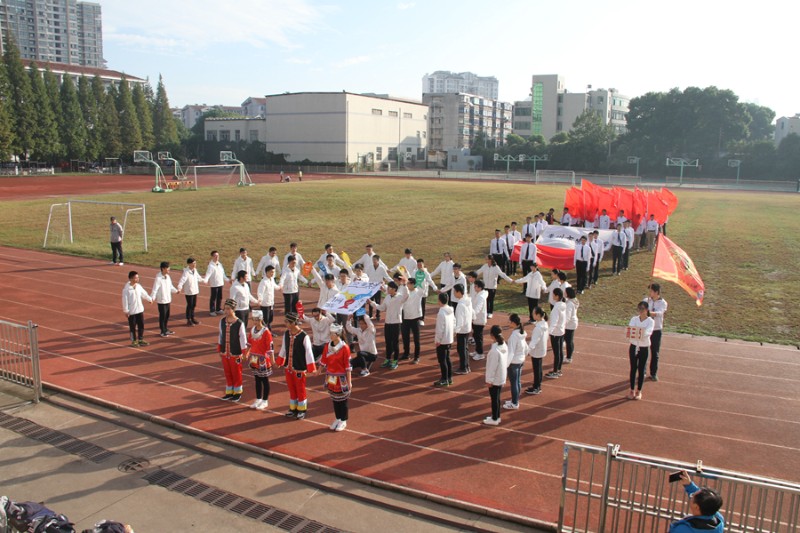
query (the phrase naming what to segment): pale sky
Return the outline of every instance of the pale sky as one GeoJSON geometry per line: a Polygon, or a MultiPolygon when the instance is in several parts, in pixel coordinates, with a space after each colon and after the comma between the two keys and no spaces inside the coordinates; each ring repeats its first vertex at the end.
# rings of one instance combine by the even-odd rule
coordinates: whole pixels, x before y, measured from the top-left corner
{"type": "Polygon", "coordinates": [[[613,2],[578,0],[399,0],[279,0],[99,0],[103,9],[104,53],[109,68],[152,80],[154,88],[161,73],[173,108],[195,103],[237,105],[248,97],[286,92],[335,91],[383,93],[420,100],[423,75],[437,70],[466,71],[499,79],[500,100],[511,102],[527,98],[532,74],[562,74],[569,92],[583,92],[590,83],[595,88],[614,88],[631,97],[674,88],[715,86],[732,90],[744,101],[771,107],[779,117],[800,113],[800,70],[797,66],[800,3],[795,0],[761,0],[756,2],[709,0],[618,0],[613,2]]]}

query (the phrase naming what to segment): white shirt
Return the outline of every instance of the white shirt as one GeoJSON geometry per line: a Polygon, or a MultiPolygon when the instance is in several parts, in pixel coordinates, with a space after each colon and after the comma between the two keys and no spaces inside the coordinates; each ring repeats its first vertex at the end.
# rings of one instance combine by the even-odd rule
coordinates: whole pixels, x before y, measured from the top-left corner
{"type": "Polygon", "coordinates": [[[481,290],[481,291],[473,293],[470,299],[472,307],[472,323],[478,325],[486,325],[487,321],[487,310],[488,290],[481,290]]]}
{"type": "Polygon", "coordinates": [[[574,299],[567,299],[566,302],[565,329],[573,330],[577,329],[579,324],[579,320],[577,315],[577,311],[580,304],[578,300],[574,299]]]}
{"type": "Polygon", "coordinates": [[[277,253],[274,257],[267,254],[262,257],[257,266],[255,271],[255,275],[263,277],[265,276],[265,268],[270,265],[274,266],[275,272],[275,276],[278,277],[280,276],[281,268],[280,262],[277,256],[277,253]]]}
{"type": "Polygon", "coordinates": [[[235,279],[239,271],[246,271],[246,276],[245,281],[250,282],[255,272],[253,265],[252,258],[249,257],[243,258],[241,256],[237,257],[233,264],[232,275],[235,279]]]}
{"type": "Polygon", "coordinates": [[[663,324],[664,316],[667,311],[668,305],[666,301],[662,298],[655,300],[649,297],[644,300],[647,302],[651,317],[654,321],[654,330],[663,330],[663,324]]]}
{"type": "Polygon", "coordinates": [[[453,344],[455,329],[455,320],[453,308],[448,305],[444,305],[439,308],[437,316],[435,330],[435,343],[445,345],[453,344]]]}
{"type": "Polygon", "coordinates": [[[504,273],[497,265],[490,266],[485,264],[480,267],[476,273],[481,276],[485,285],[485,289],[496,289],[498,285],[498,278],[501,277],[508,282],[512,284],[513,280],[504,273]]]}
{"type": "Polygon", "coordinates": [[[565,332],[566,310],[566,305],[563,301],[555,302],[555,305],[551,312],[549,324],[549,331],[551,336],[562,336],[565,332]]]}
{"type": "Polygon", "coordinates": [[[147,293],[142,286],[138,283],[132,286],[129,280],[124,287],[122,293],[122,304],[123,310],[126,315],[133,315],[143,313],[144,309],[142,302],[143,299],[152,303],[152,299],[147,293]]]}
{"type": "Polygon", "coordinates": [[[601,215],[598,219],[598,228],[601,229],[609,229],[610,227],[610,217],[607,215],[601,215]]]}
{"type": "Polygon", "coordinates": [[[501,386],[505,383],[507,378],[508,356],[508,347],[505,343],[501,345],[497,343],[493,343],[486,357],[485,382],[497,386],[501,386]]]}
{"type": "Polygon", "coordinates": [[[177,289],[173,285],[171,277],[160,272],[156,276],[150,297],[158,303],[161,304],[167,304],[172,302],[172,293],[177,293],[177,289]]]}
{"type": "Polygon", "coordinates": [[[177,291],[180,291],[185,288],[184,294],[190,296],[199,294],[199,284],[203,279],[199,274],[199,272],[195,269],[191,269],[187,267],[183,269],[183,272],[178,284],[177,291]]]}
{"type": "Polygon", "coordinates": [[[230,298],[236,301],[236,311],[242,311],[249,310],[251,303],[258,305],[259,301],[252,296],[249,286],[245,283],[237,281],[231,285],[230,292],[230,298]]]}
{"type": "Polygon", "coordinates": [[[529,355],[533,358],[544,358],[546,354],[549,334],[549,327],[546,321],[543,319],[536,322],[528,347],[529,349],[529,355]]]}
{"type": "Polygon", "coordinates": [[[472,329],[472,321],[473,317],[472,304],[470,298],[465,295],[459,300],[455,310],[456,330],[455,330],[457,334],[469,334],[472,329]]]}
{"type": "Polygon", "coordinates": [[[270,277],[265,276],[259,284],[257,290],[257,297],[262,307],[270,307],[274,305],[274,300],[275,292],[280,289],[275,280],[274,276],[270,277]]]}
{"type": "Polygon", "coordinates": [[[230,280],[225,274],[223,265],[217,261],[211,260],[206,271],[203,281],[211,287],[220,287],[224,285],[224,283],[230,280]]]}
{"type": "Polygon", "coordinates": [[[354,327],[348,319],[346,326],[347,331],[356,337],[359,346],[359,350],[375,355],[378,353],[376,345],[376,329],[368,315],[363,315],[367,325],[366,329],[354,327]]]}
{"type": "Polygon", "coordinates": [[[587,244],[580,245],[582,244],[576,242],[573,265],[577,265],[577,261],[585,261],[587,264],[587,270],[591,259],[591,254],[592,254],[590,246],[587,244]]]}
{"type": "Polygon", "coordinates": [[[528,261],[537,262],[537,247],[532,241],[529,243],[523,243],[520,248],[520,254],[519,259],[520,263],[523,261],[528,261]]]}
{"type": "Polygon", "coordinates": [[[542,291],[547,292],[547,287],[540,272],[537,270],[533,270],[525,276],[514,281],[515,284],[520,284],[527,283],[525,297],[539,299],[542,291]]]}
{"type": "Polygon", "coordinates": [[[298,267],[296,265],[293,270],[287,266],[283,270],[283,275],[282,275],[279,283],[279,287],[284,294],[293,294],[299,292],[299,282],[308,283],[305,277],[301,275],[298,267]]]}
{"type": "Polygon", "coordinates": [[[490,254],[495,255],[501,255],[508,256],[509,253],[505,239],[501,236],[502,237],[497,237],[491,240],[490,245],[490,254]]]}
{"type": "Polygon", "coordinates": [[[524,330],[520,332],[519,328],[514,328],[507,341],[508,349],[508,364],[521,364],[525,362],[525,358],[528,352],[528,346],[526,342],[527,333],[524,330]]]}
{"type": "Polygon", "coordinates": [[[410,320],[422,318],[422,309],[421,302],[425,295],[422,288],[416,288],[413,290],[408,290],[408,297],[402,308],[402,316],[404,320],[410,320]]]}
{"type": "Polygon", "coordinates": [[[629,339],[630,344],[639,347],[650,347],[650,337],[654,328],[654,322],[651,317],[647,317],[642,321],[638,315],[632,317],[629,323],[629,327],[643,328],[643,332],[642,339],[629,339]]]}

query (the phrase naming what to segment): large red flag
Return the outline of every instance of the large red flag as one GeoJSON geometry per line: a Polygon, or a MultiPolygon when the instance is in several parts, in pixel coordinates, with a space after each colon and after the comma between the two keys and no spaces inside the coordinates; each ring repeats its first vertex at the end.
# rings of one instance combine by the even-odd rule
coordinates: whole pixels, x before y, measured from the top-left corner
{"type": "Polygon", "coordinates": [[[657,277],[677,284],[682,287],[685,291],[695,298],[698,306],[702,304],[705,289],[704,284],[691,259],[683,250],[663,234],[659,234],[652,273],[652,277],[657,277]]]}
{"type": "Polygon", "coordinates": [[[662,198],[668,206],[668,214],[670,215],[674,212],[677,207],[678,203],[678,199],[670,190],[666,188],[662,188],[660,192],[662,198]]]}

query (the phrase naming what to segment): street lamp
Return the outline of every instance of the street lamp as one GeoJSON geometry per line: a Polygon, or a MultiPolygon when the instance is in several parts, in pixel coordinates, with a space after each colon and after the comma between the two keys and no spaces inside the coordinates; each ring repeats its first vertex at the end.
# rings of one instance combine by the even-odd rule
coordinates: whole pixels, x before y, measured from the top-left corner
{"type": "Polygon", "coordinates": [[[493,158],[495,162],[498,161],[505,161],[507,164],[506,179],[509,179],[510,165],[510,161],[522,161],[523,155],[515,156],[510,155],[504,156],[500,156],[499,154],[495,153],[493,158]]]}
{"type": "Polygon", "coordinates": [[[636,166],[636,177],[638,181],[639,175],[639,169],[640,157],[636,156],[628,156],[627,159],[627,163],[630,164],[635,164],[636,166]]]}
{"type": "Polygon", "coordinates": [[[679,185],[682,185],[683,173],[685,167],[692,167],[699,168],[699,159],[690,160],[683,158],[669,158],[669,156],[666,160],[666,166],[676,166],[680,167],[680,178],[679,185]]]}
{"type": "Polygon", "coordinates": [[[536,166],[538,161],[549,161],[548,155],[540,156],[536,155],[528,156],[523,154],[519,156],[519,161],[522,163],[527,160],[533,162],[533,169],[534,177],[536,174],[536,166]]]}
{"type": "Polygon", "coordinates": [[[735,167],[736,169],[736,179],[737,187],[739,184],[740,174],[741,160],[733,159],[732,160],[728,160],[728,166],[731,167],[735,167]]]}

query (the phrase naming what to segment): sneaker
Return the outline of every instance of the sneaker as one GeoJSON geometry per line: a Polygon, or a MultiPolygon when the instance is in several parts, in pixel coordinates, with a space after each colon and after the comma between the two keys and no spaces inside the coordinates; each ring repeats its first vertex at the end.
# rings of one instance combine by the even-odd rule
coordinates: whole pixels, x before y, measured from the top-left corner
{"type": "Polygon", "coordinates": [[[485,359],[485,355],[483,354],[478,354],[476,353],[472,355],[472,359],[476,361],[483,360],[485,359]]]}
{"type": "Polygon", "coordinates": [[[219,399],[226,401],[230,400],[233,396],[233,394],[227,393],[222,397],[219,399]]]}
{"type": "Polygon", "coordinates": [[[335,431],[341,422],[342,424],[342,421],[338,419],[336,419],[331,423],[330,428],[330,430],[335,431]]]}
{"type": "Polygon", "coordinates": [[[503,405],[502,407],[505,409],[514,410],[519,409],[519,404],[515,404],[510,401],[506,401],[503,405]]]}
{"type": "Polygon", "coordinates": [[[419,364],[419,357],[415,357],[411,362],[411,364],[415,365],[419,364]]]}
{"type": "Polygon", "coordinates": [[[261,402],[261,400],[260,399],[256,399],[249,407],[251,409],[256,409],[260,406],[261,402]]]}
{"type": "Polygon", "coordinates": [[[634,398],[636,400],[640,400],[642,399],[642,395],[641,391],[637,391],[634,398]]]}
{"type": "Polygon", "coordinates": [[[166,334],[169,335],[174,335],[175,333],[174,331],[170,330],[166,330],[166,334]]]}
{"type": "Polygon", "coordinates": [[[658,380],[658,379],[657,375],[650,375],[649,378],[652,381],[657,382],[658,380]]]}
{"type": "Polygon", "coordinates": [[[434,387],[445,387],[449,386],[450,383],[448,381],[444,380],[438,380],[440,381],[435,381],[433,384],[434,387]]]}
{"type": "Polygon", "coordinates": [[[239,402],[241,398],[241,394],[235,394],[231,396],[230,401],[233,402],[239,402]]]}
{"type": "Polygon", "coordinates": [[[335,429],[335,431],[339,432],[345,430],[347,426],[347,421],[342,419],[335,429]]]}
{"type": "Polygon", "coordinates": [[[298,411],[296,417],[296,419],[301,420],[306,418],[307,414],[307,412],[305,411],[298,411]]]}
{"type": "Polygon", "coordinates": [[[161,334],[160,332],[160,337],[164,338],[168,336],[168,334],[163,332],[161,334]]]}
{"type": "Polygon", "coordinates": [[[492,426],[496,426],[500,424],[501,419],[499,417],[498,419],[494,419],[491,417],[487,417],[483,420],[483,424],[492,426]]]}
{"type": "Polygon", "coordinates": [[[261,400],[259,405],[256,409],[261,411],[265,410],[268,406],[268,400],[261,400]]]}
{"type": "Polygon", "coordinates": [[[200,323],[199,321],[193,318],[192,317],[191,322],[194,325],[199,325],[200,323]]]}
{"type": "Polygon", "coordinates": [[[380,368],[389,368],[391,365],[391,360],[387,359],[380,365],[380,368]]]}
{"type": "Polygon", "coordinates": [[[139,346],[149,346],[150,344],[150,343],[144,340],[139,340],[138,343],[139,346]]]}
{"type": "Polygon", "coordinates": [[[139,343],[138,341],[134,341],[129,345],[132,347],[139,347],[139,343]]]}
{"type": "Polygon", "coordinates": [[[297,411],[293,409],[290,409],[283,415],[288,418],[293,418],[297,416],[297,411]]]}
{"type": "Polygon", "coordinates": [[[370,375],[370,371],[366,369],[364,369],[360,372],[360,376],[365,377],[370,375]]]}
{"type": "Polygon", "coordinates": [[[545,378],[552,379],[556,379],[559,377],[559,373],[554,371],[553,372],[549,372],[545,374],[545,378]]]}

